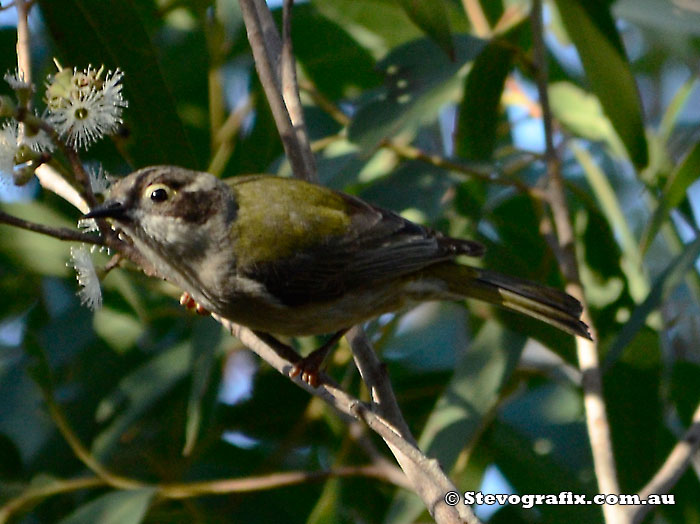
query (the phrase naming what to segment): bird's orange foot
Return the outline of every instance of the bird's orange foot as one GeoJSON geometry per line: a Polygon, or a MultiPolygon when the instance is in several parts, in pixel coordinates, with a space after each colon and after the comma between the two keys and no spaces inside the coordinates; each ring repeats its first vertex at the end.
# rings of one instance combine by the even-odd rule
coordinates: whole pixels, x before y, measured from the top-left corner
{"type": "Polygon", "coordinates": [[[183,292],[180,298],[180,304],[189,310],[193,310],[199,315],[205,316],[210,313],[200,304],[195,301],[188,292],[183,292]]]}
{"type": "Polygon", "coordinates": [[[314,388],[318,387],[320,384],[320,367],[322,366],[325,359],[325,354],[316,352],[314,352],[309,355],[299,360],[293,367],[289,374],[292,379],[300,375],[301,380],[314,388]]]}

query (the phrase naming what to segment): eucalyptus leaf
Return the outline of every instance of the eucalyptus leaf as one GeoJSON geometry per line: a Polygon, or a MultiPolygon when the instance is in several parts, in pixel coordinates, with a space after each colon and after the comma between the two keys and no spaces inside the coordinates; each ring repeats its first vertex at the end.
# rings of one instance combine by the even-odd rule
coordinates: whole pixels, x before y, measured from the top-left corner
{"type": "Polygon", "coordinates": [[[452,60],[454,56],[455,51],[451,36],[450,27],[444,0],[432,0],[428,1],[420,0],[397,0],[412,21],[419,27],[437,44],[443,49],[452,60]]]}
{"type": "Polygon", "coordinates": [[[641,103],[635,80],[607,5],[601,0],[582,2],[575,0],[554,0],[560,16],[569,35],[573,41],[581,58],[588,81],[624,145],[632,161],[637,168],[643,168],[648,162],[648,155],[641,103]]]}
{"type": "Polygon", "coordinates": [[[92,450],[96,457],[103,459],[110,453],[124,431],[135,421],[146,412],[181,380],[185,377],[190,370],[192,347],[188,342],[183,342],[157,355],[123,378],[116,389],[104,398],[98,406],[96,417],[99,421],[113,418],[110,424],[94,440],[92,450]],[[119,409],[123,404],[127,404],[123,411],[119,409]]]}
{"type": "Polygon", "coordinates": [[[686,197],[687,190],[700,176],[700,142],[696,142],[669,177],[666,185],[641,240],[641,250],[645,252],[658,233],[661,226],[669,217],[671,210],[679,205],[686,197]]]}
{"type": "Polygon", "coordinates": [[[674,260],[668,266],[654,281],[646,299],[634,309],[630,317],[612,343],[605,358],[605,368],[608,368],[618,360],[629,344],[643,327],[649,314],[659,307],[664,299],[681,283],[685,275],[693,266],[700,254],[700,236],[684,247],[684,251],[674,260]]]}
{"type": "Polygon", "coordinates": [[[460,105],[456,136],[456,150],[459,155],[473,160],[486,160],[491,158],[496,142],[496,132],[500,114],[500,102],[507,76],[512,68],[514,55],[513,49],[496,40],[489,43],[476,59],[466,78],[463,97],[460,105]]]}
{"type": "Polygon", "coordinates": [[[156,490],[152,487],[134,490],[124,490],[107,493],[81,506],[73,513],[61,520],[59,524],[138,524],[142,522],[147,512],[156,490]]]}
{"type": "Polygon", "coordinates": [[[459,75],[465,65],[473,60],[483,49],[486,44],[483,40],[467,35],[456,35],[455,40],[455,60],[451,61],[432,41],[425,39],[416,40],[397,48],[377,65],[386,76],[386,87],[378,92],[375,97],[359,108],[348,129],[348,138],[366,152],[371,152],[385,139],[403,133],[413,135],[421,125],[434,120],[445,103],[456,99],[460,92],[459,75]]]}

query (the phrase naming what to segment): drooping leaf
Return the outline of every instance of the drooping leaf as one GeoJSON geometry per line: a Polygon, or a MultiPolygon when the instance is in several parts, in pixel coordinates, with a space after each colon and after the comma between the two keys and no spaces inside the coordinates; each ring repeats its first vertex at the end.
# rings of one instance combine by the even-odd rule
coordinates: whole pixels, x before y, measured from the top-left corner
{"type": "Polygon", "coordinates": [[[117,389],[105,397],[98,406],[96,418],[100,421],[114,417],[109,426],[102,431],[93,441],[92,452],[102,460],[109,454],[121,435],[135,420],[149,409],[181,380],[185,377],[190,368],[192,348],[188,342],[183,342],[156,356],[121,380],[117,389]],[[127,403],[125,409],[119,413],[118,409],[123,403],[127,403]]]}
{"type": "Polygon", "coordinates": [[[684,158],[671,174],[666,185],[652,217],[642,237],[641,244],[642,251],[646,251],[649,246],[656,236],[661,226],[669,217],[671,210],[679,205],[686,196],[686,192],[690,185],[700,178],[700,142],[696,142],[684,158]]]}
{"type": "Polygon", "coordinates": [[[443,49],[452,60],[455,52],[450,30],[450,26],[444,2],[444,0],[397,0],[412,21],[419,27],[437,44],[443,49]]]}
{"type": "Polygon", "coordinates": [[[700,237],[684,247],[684,251],[656,278],[646,299],[634,309],[630,317],[611,345],[605,359],[605,368],[609,367],[619,359],[624,350],[645,324],[647,318],[675,288],[681,281],[700,255],[700,237]]]}
{"type": "Polygon", "coordinates": [[[623,143],[632,161],[637,168],[642,168],[648,163],[648,153],[643,120],[642,107],[635,81],[608,6],[603,0],[592,0],[585,2],[574,0],[556,0],[556,6],[568,33],[576,47],[584,67],[587,79],[623,143]]]}
{"type": "Polygon", "coordinates": [[[333,100],[339,99],[353,92],[375,87],[382,81],[374,68],[374,61],[370,53],[349,36],[343,28],[322,15],[310,4],[301,4],[294,8],[293,28],[294,48],[295,55],[305,72],[321,92],[333,100]]]}
{"type": "Polygon", "coordinates": [[[558,121],[578,136],[594,141],[603,141],[616,156],[625,157],[626,152],[623,145],[608,118],[603,112],[598,98],[588,93],[579,87],[569,82],[557,82],[549,85],[548,90],[552,112],[558,121]]]}
{"type": "Polygon", "coordinates": [[[134,490],[124,490],[108,493],[97,498],[80,507],[73,513],[61,520],[59,524],[138,524],[143,521],[152,499],[155,493],[155,489],[149,488],[134,490]]]}
{"type": "Polygon", "coordinates": [[[202,421],[202,401],[209,385],[215,362],[215,355],[222,338],[222,332],[211,318],[207,318],[197,323],[193,336],[193,345],[192,382],[187,407],[187,421],[185,433],[185,444],[182,455],[188,455],[195,445],[202,421]]]}
{"type": "Polygon", "coordinates": [[[473,160],[485,160],[491,158],[496,141],[496,133],[499,116],[500,101],[506,78],[512,67],[514,52],[510,46],[504,46],[500,41],[496,40],[489,43],[476,59],[466,78],[463,97],[460,105],[456,136],[456,150],[459,155],[473,160]]]}

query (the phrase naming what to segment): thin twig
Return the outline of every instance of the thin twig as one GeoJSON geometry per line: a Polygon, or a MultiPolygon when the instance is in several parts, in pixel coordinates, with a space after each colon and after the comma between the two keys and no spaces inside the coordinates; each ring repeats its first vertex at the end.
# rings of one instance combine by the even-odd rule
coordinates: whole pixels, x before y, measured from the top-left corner
{"type": "Polygon", "coordinates": [[[283,7],[283,24],[281,70],[281,80],[282,94],[296,137],[299,150],[304,162],[304,170],[302,178],[312,181],[318,181],[315,159],[311,150],[302,107],[297,80],[295,57],[293,53],[292,32],[291,27],[293,0],[284,0],[283,7]]]}
{"type": "MultiPolygon", "coordinates": [[[[581,285],[574,247],[574,232],[569,215],[559,157],[554,145],[553,128],[553,119],[549,103],[547,88],[548,77],[546,53],[543,40],[542,11],[542,0],[534,0],[531,13],[531,19],[536,70],[535,75],[545,128],[546,148],[545,154],[547,174],[549,185],[549,201],[558,242],[555,250],[561,271],[567,282],[567,291],[583,304],[584,310],[582,318],[589,326],[595,338],[595,334],[581,285]]],[[[620,492],[603,394],[601,376],[596,343],[576,336],[577,354],[582,375],[582,385],[587,426],[592,452],[599,492],[609,494],[620,492]]],[[[607,524],[627,523],[628,520],[622,506],[606,505],[602,507],[607,524]]]]}
{"type": "Polygon", "coordinates": [[[311,482],[320,482],[330,478],[361,477],[373,478],[394,484],[407,489],[411,489],[404,477],[402,481],[386,474],[386,470],[373,464],[358,466],[346,466],[320,471],[294,471],[277,473],[233,479],[226,479],[178,484],[163,485],[159,486],[158,493],[167,498],[177,499],[190,498],[205,495],[210,495],[268,490],[311,482]]]}
{"type": "Polygon", "coordinates": [[[73,431],[61,409],[48,391],[44,391],[44,398],[48,408],[50,416],[75,455],[80,461],[108,485],[121,489],[137,489],[147,486],[144,483],[115,474],[100,464],[90,452],[82,443],[79,438],[73,431]]]}
{"type": "Polygon", "coordinates": [[[0,223],[10,225],[65,241],[76,241],[96,245],[104,245],[104,241],[102,238],[89,233],[85,233],[77,230],[61,227],[54,227],[27,221],[4,212],[0,210],[0,223]]]}
{"type": "Polygon", "coordinates": [[[35,487],[31,487],[18,496],[7,501],[0,509],[0,524],[5,524],[10,518],[24,507],[28,505],[55,495],[105,486],[107,485],[104,480],[98,477],[90,477],[65,480],[53,481],[47,485],[35,487]]]}
{"type": "Polygon", "coordinates": [[[14,2],[17,12],[17,47],[18,71],[29,85],[32,81],[30,46],[30,35],[28,25],[28,13],[31,6],[24,0],[17,0],[14,2]]]}
{"type": "MultiPolygon", "coordinates": [[[[279,57],[276,44],[269,43],[279,41],[279,35],[273,23],[271,28],[267,17],[269,11],[266,5],[262,6],[258,10],[257,3],[261,0],[239,0],[258,75],[265,92],[269,104],[288,159],[293,172],[298,178],[305,178],[307,169],[303,154],[298,142],[295,131],[284,101],[281,90],[281,84],[277,70],[275,57],[279,57]],[[259,12],[263,13],[262,19],[266,21],[264,29],[259,12]]],[[[281,53],[281,43],[279,47],[281,53]]]]}
{"type": "MultiPolygon", "coordinates": [[[[638,493],[641,500],[646,500],[651,494],[667,494],[675,485],[690,465],[694,456],[700,447],[700,405],[696,408],[691,421],[691,425],[683,437],[675,446],[662,466],[650,481],[638,493]]],[[[627,508],[630,513],[630,517],[633,523],[640,523],[655,506],[647,504],[627,508]]]]}
{"type": "Polygon", "coordinates": [[[386,140],[382,142],[382,146],[394,152],[405,159],[416,160],[444,169],[463,174],[467,176],[484,182],[513,188],[536,199],[542,199],[546,195],[538,188],[528,186],[517,179],[498,176],[494,170],[487,171],[483,169],[447,159],[442,156],[428,153],[410,145],[403,145],[391,140],[386,140]]]}

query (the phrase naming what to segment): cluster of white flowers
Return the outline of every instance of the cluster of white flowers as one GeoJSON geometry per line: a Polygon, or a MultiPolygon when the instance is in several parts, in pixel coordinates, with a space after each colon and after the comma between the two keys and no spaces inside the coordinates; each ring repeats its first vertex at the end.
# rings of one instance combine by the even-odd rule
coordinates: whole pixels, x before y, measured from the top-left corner
{"type": "Polygon", "coordinates": [[[31,135],[21,128],[19,123],[13,120],[8,120],[1,125],[0,130],[0,174],[3,175],[0,179],[5,180],[6,177],[13,177],[14,169],[16,162],[16,157],[21,147],[25,147],[32,151],[39,153],[53,150],[53,144],[47,134],[41,130],[38,133],[31,135]]]}
{"type": "Polygon", "coordinates": [[[122,84],[123,72],[119,70],[105,72],[104,66],[97,70],[90,66],[81,72],[76,69],[60,68],[58,73],[49,77],[46,94],[48,113],[47,119],[56,129],[60,136],[66,140],[69,145],[79,148],[86,148],[104,135],[115,133],[123,121],[121,116],[123,109],[129,105],[122,95],[122,84]]]}
{"type": "MultiPolygon", "coordinates": [[[[46,86],[46,113],[41,117],[53,127],[60,138],[73,148],[86,148],[105,135],[115,133],[122,122],[122,111],[128,105],[122,94],[122,79],[124,75],[120,70],[106,72],[104,66],[97,69],[90,67],[82,70],[63,68],[57,62],[58,72],[48,78],[46,86]]],[[[17,164],[29,162],[23,169],[32,175],[31,163],[35,160],[46,161],[40,154],[54,149],[54,143],[45,131],[34,132],[38,125],[21,124],[13,118],[7,104],[3,113],[4,121],[0,121],[0,175],[8,175],[15,183],[20,184],[30,179],[15,175],[18,170],[17,164]]],[[[102,306],[102,296],[99,278],[91,257],[91,252],[85,245],[71,248],[71,265],[75,270],[81,288],[78,294],[83,304],[94,310],[102,306]]],[[[16,93],[19,107],[29,108],[34,87],[20,70],[4,74],[4,79],[16,93]]],[[[101,167],[88,170],[91,189],[95,194],[104,193],[110,184],[101,167]]],[[[79,226],[90,229],[98,229],[94,220],[82,220],[79,226]]]]}
{"type": "Polygon", "coordinates": [[[94,311],[100,308],[102,304],[102,295],[99,278],[96,271],[91,255],[90,250],[84,245],[77,247],[71,247],[71,265],[75,269],[78,282],[82,288],[78,293],[82,304],[85,305],[94,311]]]}

